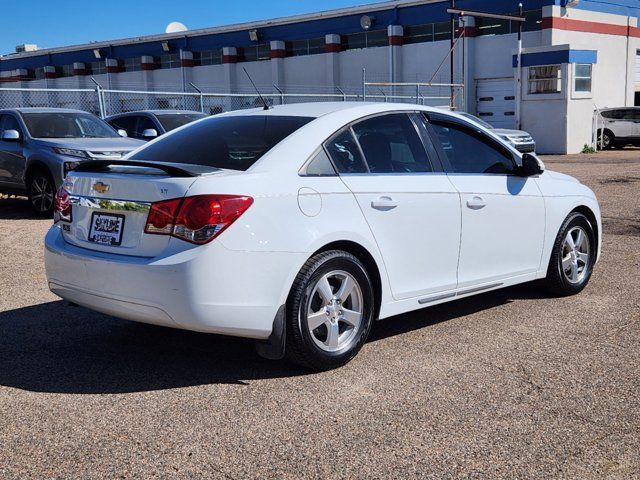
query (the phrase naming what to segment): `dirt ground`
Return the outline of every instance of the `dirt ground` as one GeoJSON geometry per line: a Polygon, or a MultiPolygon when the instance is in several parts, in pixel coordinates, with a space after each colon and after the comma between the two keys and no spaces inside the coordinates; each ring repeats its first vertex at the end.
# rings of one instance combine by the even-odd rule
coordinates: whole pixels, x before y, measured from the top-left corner
{"type": "Polygon", "coordinates": [[[465,477],[540,478],[640,478],[640,149],[595,154],[544,158],[547,168],[574,175],[597,192],[604,216],[603,256],[587,289],[575,298],[552,298],[528,284],[384,320],[375,326],[370,339],[356,359],[342,369],[313,375],[282,362],[270,362],[257,357],[250,341],[179,331],[132,323],[64,304],[48,291],[43,270],[43,237],[51,221],[33,218],[24,199],[0,199],[0,478],[440,478],[465,477]]]}

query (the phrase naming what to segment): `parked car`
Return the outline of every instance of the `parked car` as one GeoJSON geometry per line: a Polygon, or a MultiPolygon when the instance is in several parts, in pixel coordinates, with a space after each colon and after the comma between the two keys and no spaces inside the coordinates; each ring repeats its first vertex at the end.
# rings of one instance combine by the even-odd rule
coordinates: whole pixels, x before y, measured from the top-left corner
{"type": "Polygon", "coordinates": [[[600,110],[603,125],[598,132],[598,145],[602,145],[602,149],[621,148],[627,145],[640,145],[640,107],[627,107],[623,108],[609,108],[600,110]]]}
{"type": "Polygon", "coordinates": [[[129,137],[148,141],[186,124],[206,117],[207,115],[203,113],[195,111],[167,110],[147,110],[141,111],[129,112],[108,117],[106,120],[112,127],[126,131],[129,137]]]}
{"type": "Polygon", "coordinates": [[[81,163],[88,160],[119,159],[144,143],[138,140],[124,138],[103,120],[87,112],[74,110],[43,108],[0,109],[0,192],[7,194],[26,194],[35,212],[41,215],[51,215],[55,194],[67,173],[81,163]]]}
{"type": "Polygon", "coordinates": [[[343,102],[289,105],[229,113],[186,125],[143,147],[124,160],[86,163],[71,172],[56,198],[55,223],[45,238],[46,273],[51,291],[70,302],[130,320],[198,331],[254,338],[263,357],[288,359],[317,371],[342,365],[355,355],[366,340],[374,320],[540,278],[555,295],[575,295],[586,286],[599,255],[602,230],[599,205],[592,191],[570,176],[548,171],[534,154],[518,152],[489,131],[459,115],[416,105],[352,103],[343,102]]]}
{"type": "Polygon", "coordinates": [[[521,152],[534,152],[536,147],[535,142],[530,134],[522,130],[506,129],[496,128],[487,122],[471,114],[462,111],[460,114],[474,121],[484,127],[491,130],[495,134],[521,152]]]}

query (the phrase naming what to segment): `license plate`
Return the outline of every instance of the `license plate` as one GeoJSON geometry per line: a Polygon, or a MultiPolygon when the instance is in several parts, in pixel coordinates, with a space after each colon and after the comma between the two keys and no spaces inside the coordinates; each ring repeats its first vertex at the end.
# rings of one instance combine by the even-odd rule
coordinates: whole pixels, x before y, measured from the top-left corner
{"type": "Polygon", "coordinates": [[[88,240],[98,244],[112,246],[121,246],[125,216],[118,214],[106,214],[94,212],[91,218],[91,225],[88,240]]]}

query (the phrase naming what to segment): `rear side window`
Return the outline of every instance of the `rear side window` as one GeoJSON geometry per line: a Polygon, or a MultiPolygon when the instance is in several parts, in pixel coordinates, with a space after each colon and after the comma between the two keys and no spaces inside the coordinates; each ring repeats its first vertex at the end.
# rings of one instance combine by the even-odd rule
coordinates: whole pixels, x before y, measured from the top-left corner
{"type": "Polygon", "coordinates": [[[391,114],[374,117],[357,123],[353,128],[364,155],[370,171],[374,173],[432,172],[433,170],[427,156],[424,146],[415,126],[407,114],[391,114]]]}
{"type": "Polygon", "coordinates": [[[602,112],[602,116],[605,118],[610,119],[614,119],[619,120],[624,118],[624,113],[625,111],[621,109],[617,110],[611,110],[602,112]]]}
{"type": "Polygon", "coordinates": [[[441,146],[447,157],[454,173],[501,174],[513,173],[514,163],[508,152],[480,133],[449,122],[442,122],[433,120],[431,125],[441,146]]]}
{"type": "Polygon", "coordinates": [[[248,115],[244,116],[213,117],[163,137],[138,151],[131,159],[133,160],[202,165],[218,168],[244,171],[249,168],[274,146],[300,128],[310,122],[314,118],[302,117],[262,115],[248,115]]]}
{"type": "Polygon", "coordinates": [[[350,128],[341,132],[333,137],[325,143],[325,147],[339,173],[366,173],[367,169],[355,139],[352,134],[350,128]]]}

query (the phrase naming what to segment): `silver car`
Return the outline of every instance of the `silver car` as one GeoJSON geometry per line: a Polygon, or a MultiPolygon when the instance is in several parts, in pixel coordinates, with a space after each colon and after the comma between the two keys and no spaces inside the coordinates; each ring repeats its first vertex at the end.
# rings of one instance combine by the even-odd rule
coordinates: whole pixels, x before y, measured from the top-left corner
{"type": "Polygon", "coordinates": [[[0,109],[0,192],[6,194],[27,194],[35,213],[45,216],[51,215],[55,194],[67,172],[73,169],[82,162],[94,160],[111,160],[120,158],[145,143],[139,140],[123,138],[124,132],[118,132],[101,119],[87,112],[67,109],[38,108],[0,109]]]}
{"type": "Polygon", "coordinates": [[[598,130],[598,146],[604,149],[621,148],[627,145],[640,145],[640,107],[626,107],[624,108],[609,108],[600,110],[600,114],[603,127],[598,130]]]}
{"type": "Polygon", "coordinates": [[[492,132],[506,141],[519,151],[524,153],[527,152],[534,152],[536,147],[535,142],[530,134],[525,131],[520,130],[496,128],[483,120],[471,114],[463,112],[458,112],[462,115],[472,120],[486,128],[492,130],[492,132]]]}

